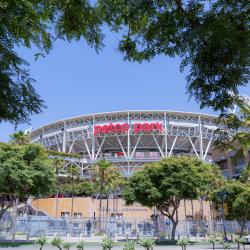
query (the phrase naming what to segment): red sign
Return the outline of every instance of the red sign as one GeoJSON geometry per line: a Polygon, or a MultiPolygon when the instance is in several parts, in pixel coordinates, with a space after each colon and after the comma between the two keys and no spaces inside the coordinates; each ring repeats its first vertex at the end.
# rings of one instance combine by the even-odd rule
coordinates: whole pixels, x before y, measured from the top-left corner
{"type": "Polygon", "coordinates": [[[163,125],[164,124],[156,122],[158,123],[137,123],[133,124],[134,133],[145,132],[152,131],[156,130],[161,132],[162,130],[163,132],[163,125]]]}
{"type": "Polygon", "coordinates": [[[112,124],[112,123],[108,125],[99,126],[95,126],[94,129],[94,135],[97,135],[101,133],[105,133],[106,134],[112,132],[127,132],[129,128],[129,125],[125,123],[123,124],[112,124]]]}
{"type": "MultiPolygon", "coordinates": [[[[128,131],[130,127],[129,124],[125,123],[121,124],[114,124],[110,123],[109,125],[98,125],[94,127],[94,134],[95,136],[101,134],[101,133],[105,134],[113,132],[126,132],[128,131]]],[[[133,129],[135,134],[142,132],[150,132],[156,130],[161,132],[162,130],[163,132],[163,124],[161,123],[155,122],[157,123],[134,123],[133,125],[133,129]]]]}

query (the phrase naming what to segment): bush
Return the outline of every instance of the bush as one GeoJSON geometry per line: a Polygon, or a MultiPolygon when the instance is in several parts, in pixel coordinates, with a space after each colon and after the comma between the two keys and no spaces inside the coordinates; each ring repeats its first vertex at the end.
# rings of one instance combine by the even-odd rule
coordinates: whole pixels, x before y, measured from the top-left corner
{"type": "Polygon", "coordinates": [[[135,241],[131,240],[129,241],[127,241],[124,246],[123,250],[135,250],[135,241]]]}
{"type": "Polygon", "coordinates": [[[109,238],[107,238],[103,240],[101,245],[102,245],[103,250],[110,250],[113,246],[113,241],[109,238]]]}
{"type": "Polygon", "coordinates": [[[181,239],[177,241],[177,245],[181,246],[182,248],[182,250],[186,250],[186,247],[189,243],[188,239],[182,238],[184,239],[181,239]]]}
{"type": "Polygon", "coordinates": [[[53,240],[51,242],[52,246],[56,247],[60,250],[64,250],[62,248],[63,243],[64,243],[62,239],[58,237],[57,237],[53,238],[53,240]]]}
{"type": "Polygon", "coordinates": [[[45,244],[47,244],[48,241],[46,237],[45,236],[41,236],[43,237],[38,238],[36,242],[34,243],[40,245],[40,250],[42,250],[42,249],[45,244]]]}
{"type": "Polygon", "coordinates": [[[63,248],[66,250],[70,250],[71,244],[69,242],[65,242],[64,244],[63,242],[63,248]]]}
{"type": "Polygon", "coordinates": [[[84,241],[80,241],[76,246],[77,250],[84,250],[85,242],[84,241]]]}
{"type": "Polygon", "coordinates": [[[138,242],[139,245],[143,247],[147,250],[152,250],[154,245],[155,245],[155,240],[151,239],[140,239],[138,242]]]}

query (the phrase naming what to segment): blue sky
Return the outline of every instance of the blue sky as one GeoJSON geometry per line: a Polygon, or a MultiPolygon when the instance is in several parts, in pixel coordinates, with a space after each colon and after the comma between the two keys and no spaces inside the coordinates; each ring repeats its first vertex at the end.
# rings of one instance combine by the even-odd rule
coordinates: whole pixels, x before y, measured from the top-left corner
{"type": "MultiPolygon", "coordinates": [[[[33,116],[29,124],[21,124],[17,129],[26,129],[30,127],[36,128],[42,125],[61,119],[89,113],[94,113],[106,111],[131,110],[165,110],[170,110],[187,111],[208,113],[215,114],[209,109],[200,110],[198,104],[192,100],[188,101],[188,96],[186,93],[186,84],[185,75],[179,72],[180,59],[176,58],[168,58],[163,56],[159,56],[149,62],[145,62],[140,64],[131,62],[123,61],[122,55],[118,52],[117,47],[118,37],[111,35],[105,39],[106,47],[98,54],[83,41],[70,43],[61,41],[56,42],[53,49],[49,55],[36,61],[34,59],[34,55],[38,50],[19,49],[20,53],[30,64],[30,70],[31,76],[37,81],[34,85],[36,89],[43,99],[48,108],[44,110],[43,114],[33,116]]],[[[14,132],[14,125],[7,123],[0,123],[0,141],[8,141],[8,135],[14,132]]],[[[250,86],[246,87],[240,92],[250,95],[250,86]]]]}

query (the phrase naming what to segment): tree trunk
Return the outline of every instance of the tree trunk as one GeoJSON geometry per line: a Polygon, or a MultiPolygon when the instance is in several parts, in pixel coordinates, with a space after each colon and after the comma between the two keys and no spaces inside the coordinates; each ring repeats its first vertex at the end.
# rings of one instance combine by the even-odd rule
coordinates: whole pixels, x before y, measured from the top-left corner
{"type": "Polygon", "coordinates": [[[194,220],[194,213],[193,204],[193,200],[191,198],[191,202],[192,216],[192,220],[194,220]]]}
{"type": "Polygon", "coordinates": [[[16,231],[16,224],[17,212],[17,208],[19,200],[19,198],[17,197],[14,202],[14,207],[13,216],[12,220],[13,220],[12,224],[13,222],[12,227],[12,241],[15,241],[16,231]]]}
{"type": "Polygon", "coordinates": [[[108,224],[109,218],[108,220],[109,216],[109,195],[107,195],[106,206],[106,220],[105,221],[106,225],[105,229],[106,227],[106,235],[108,232],[108,224]]]}
{"type": "Polygon", "coordinates": [[[173,219],[171,220],[172,224],[171,238],[171,242],[174,242],[175,238],[177,224],[173,219]]]}
{"type": "Polygon", "coordinates": [[[74,195],[72,192],[71,205],[71,220],[70,233],[71,237],[72,236],[73,226],[73,221],[74,207],[74,195]]]}
{"type": "Polygon", "coordinates": [[[106,206],[106,220],[108,220],[108,219],[109,215],[108,217],[109,213],[109,195],[107,195],[106,206]]]}
{"type": "Polygon", "coordinates": [[[113,192],[113,215],[115,218],[115,201],[116,203],[115,196],[115,192],[113,192]]]}
{"type": "Polygon", "coordinates": [[[103,186],[101,181],[100,187],[99,200],[99,233],[101,233],[101,224],[102,220],[101,222],[102,208],[102,192],[103,186]]]}
{"type": "Polygon", "coordinates": [[[240,237],[242,237],[244,232],[245,224],[246,226],[246,221],[242,222],[244,223],[240,223],[241,228],[240,229],[240,237]]]}

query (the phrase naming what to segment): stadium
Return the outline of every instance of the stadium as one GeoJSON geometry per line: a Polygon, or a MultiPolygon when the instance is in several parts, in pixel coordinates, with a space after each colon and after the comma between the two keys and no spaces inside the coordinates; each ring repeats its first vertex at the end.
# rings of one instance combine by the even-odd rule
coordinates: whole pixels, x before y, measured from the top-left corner
{"type": "Polygon", "coordinates": [[[146,163],[160,160],[161,158],[176,155],[182,155],[195,156],[202,160],[211,161],[211,151],[214,133],[217,128],[216,122],[217,116],[188,112],[166,111],[122,111],[118,112],[111,112],[91,114],[65,119],[48,124],[32,131],[30,134],[32,142],[43,144],[46,149],[70,154],[66,159],[65,169],[71,163],[79,167],[83,178],[90,178],[89,167],[100,159],[106,159],[114,163],[124,176],[129,176],[135,171],[146,163]],[[72,157],[75,155],[79,157],[72,157]]]}
{"type": "MultiPolygon", "coordinates": [[[[126,111],[97,113],[65,119],[45,125],[30,132],[30,138],[33,143],[41,143],[51,153],[50,157],[55,157],[55,150],[58,157],[62,157],[65,171],[72,165],[77,167],[82,178],[88,180],[91,176],[91,166],[101,159],[105,159],[113,163],[125,177],[129,177],[146,163],[157,161],[164,157],[179,156],[193,156],[205,161],[225,164],[225,157],[218,154],[215,161],[213,143],[218,125],[216,116],[190,112],[164,111],[126,111]]],[[[108,235],[129,236],[154,236],[158,229],[163,232],[170,232],[171,222],[155,208],[144,207],[137,203],[127,207],[119,192],[115,194],[110,194],[102,199],[101,209],[98,194],[91,196],[58,195],[50,197],[34,197],[30,203],[32,209],[43,216],[44,227],[43,233],[57,232],[88,236],[96,232],[98,222],[97,218],[102,218],[99,224],[108,235]]],[[[214,205],[202,196],[196,200],[182,200],[178,209],[179,223],[177,229],[178,235],[197,235],[198,231],[203,235],[207,232],[212,232],[216,226],[217,231],[223,231],[222,224],[214,205]]]]}

